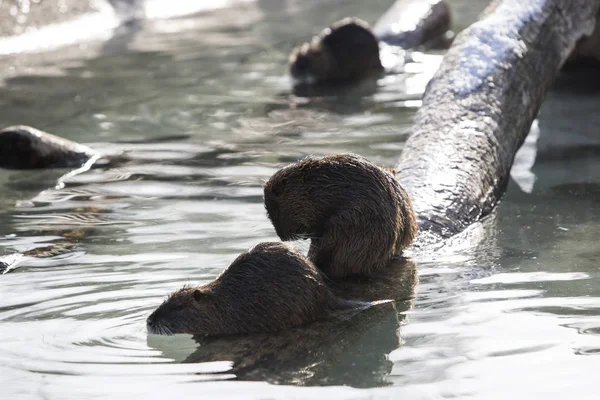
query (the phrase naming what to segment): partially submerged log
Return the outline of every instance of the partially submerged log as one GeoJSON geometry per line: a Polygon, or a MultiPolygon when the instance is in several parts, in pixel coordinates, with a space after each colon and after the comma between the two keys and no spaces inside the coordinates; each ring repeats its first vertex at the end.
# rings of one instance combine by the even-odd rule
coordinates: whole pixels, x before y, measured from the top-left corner
{"type": "Polygon", "coordinates": [[[397,0],[374,25],[373,31],[380,40],[388,44],[408,49],[413,49],[432,44],[449,33],[451,25],[451,13],[450,8],[444,0],[397,0]]]}
{"type": "Polygon", "coordinates": [[[481,20],[459,34],[424,94],[423,104],[416,115],[413,131],[406,144],[397,166],[400,180],[412,198],[422,232],[419,237],[421,243],[451,236],[492,212],[505,190],[515,153],[524,140],[548,90],[554,81],[559,70],[580,39],[592,33],[600,6],[599,0],[502,0],[493,2],[485,11],[481,20]]]}
{"type": "Polygon", "coordinates": [[[600,24],[597,22],[600,18],[600,14],[597,18],[596,27],[593,32],[590,36],[583,39],[578,43],[577,47],[570,57],[569,61],[578,62],[592,61],[597,66],[600,61],[600,24]]]}

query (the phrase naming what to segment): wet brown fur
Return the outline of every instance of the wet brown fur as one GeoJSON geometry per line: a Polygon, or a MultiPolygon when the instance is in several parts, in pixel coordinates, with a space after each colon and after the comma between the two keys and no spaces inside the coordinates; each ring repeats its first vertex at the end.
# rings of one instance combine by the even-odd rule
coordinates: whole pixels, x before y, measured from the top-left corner
{"type": "Polygon", "coordinates": [[[378,40],[367,23],[357,18],[346,18],[335,23],[330,27],[324,30],[311,41],[295,48],[289,59],[289,71],[293,78],[300,80],[306,80],[311,79],[317,82],[332,81],[342,81],[359,80],[371,74],[380,73],[384,70],[380,61],[378,40]]]}
{"type": "Polygon", "coordinates": [[[417,231],[416,219],[410,198],[390,171],[376,166],[363,157],[351,153],[320,158],[309,157],[282,169],[273,175],[264,186],[265,207],[279,237],[283,240],[310,238],[309,259],[330,278],[338,278],[353,275],[367,275],[384,268],[392,258],[412,243],[417,231]]]}
{"type": "Polygon", "coordinates": [[[346,301],[334,297],[324,282],[322,274],[306,257],[285,243],[261,243],[248,251],[243,253],[213,282],[199,287],[185,287],[172,294],[148,319],[148,330],[153,333],[164,334],[184,333],[200,335],[217,335],[273,332],[299,326],[311,321],[328,317],[332,311],[355,307],[358,303],[346,301]]]}

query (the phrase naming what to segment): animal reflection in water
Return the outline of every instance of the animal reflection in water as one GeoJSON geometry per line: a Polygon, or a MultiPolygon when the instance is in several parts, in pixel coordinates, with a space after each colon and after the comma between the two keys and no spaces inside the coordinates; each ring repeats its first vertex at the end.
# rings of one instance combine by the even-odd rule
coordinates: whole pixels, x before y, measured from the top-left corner
{"type": "MultiPolygon", "coordinates": [[[[393,259],[387,268],[369,277],[351,278],[327,283],[334,294],[355,300],[372,302],[369,307],[340,311],[326,319],[312,322],[302,326],[272,333],[213,337],[193,336],[198,348],[184,359],[183,363],[199,363],[215,361],[230,361],[234,364],[227,374],[233,374],[237,380],[262,381],[279,384],[310,385],[349,385],[363,387],[385,386],[393,365],[388,359],[388,354],[402,345],[400,326],[404,317],[402,313],[411,307],[414,290],[418,280],[415,263],[399,256],[393,259]]],[[[162,352],[167,358],[173,350],[172,342],[159,336],[148,335],[148,345],[162,352]]]]}

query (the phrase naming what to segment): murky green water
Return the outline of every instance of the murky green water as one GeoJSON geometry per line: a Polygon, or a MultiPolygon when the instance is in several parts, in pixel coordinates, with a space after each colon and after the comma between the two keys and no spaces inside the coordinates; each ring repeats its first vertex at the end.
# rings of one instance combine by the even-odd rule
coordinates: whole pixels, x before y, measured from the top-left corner
{"type": "MultiPolygon", "coordinates": [[[[426,399],[450,397],[486,399],[597,398],[597,357],[600,352],[600,189],[575,183],[600,183],[599,92],[576,73],[562,79],[541,113],[538,139],[521,154],[509,191],[496,215],[484,226],[477,226],[444,248],[416,257],[421,280],[413,306],[399,319],[380,321],[352,343],[348,351],[313,354],[302,337],[296,338],[298,353],[284,379],[274,370],[246,371],[243,382],[234,378],[228,362],[193,363],[199,346],[187,336],[148,337],[144,320],[168,293],[187,283],[209,282],[238,254],[259,241],[277,239],[263,210],[261,182],[283,165],[305,155],[354,151],[380,164],[393,165],[401,152],[419,96],[438,61],[431,57],[412,67],[415,72],[328,96],[307,100],[292,96],[283,66],[292,45],[335,19],[352,14],[374,21],[390,2],[378,1],[366,9],[360,2],[294,2],[262,1],[176,20],[150,22],[111,41],[0,60],[4,81],[0,90],[0,125],[27,123],[109,152],[128,150],[132,162],[107,169],[96,169],[66,180],[64,188],[52,189],[63,171],[28,172],[0,171],[0,254],[26,250],[59,239],[59,234],[74,230],[83,236],[71,252],[48,259],[29,260],[16,270],[0,277],[0,398],[231,398],[426,399]]],[[[477,12],[467,1],[456,2],[462,27],[477,12]]]]}

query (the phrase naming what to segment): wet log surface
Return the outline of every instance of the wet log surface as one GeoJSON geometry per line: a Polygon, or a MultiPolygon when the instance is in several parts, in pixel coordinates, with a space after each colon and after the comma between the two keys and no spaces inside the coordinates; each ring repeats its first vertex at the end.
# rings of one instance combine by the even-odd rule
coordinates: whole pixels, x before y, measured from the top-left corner
{"type": "Polygon", "coordinates": [[[491,213],[505,191],[515,153],[524,140],[548,90],[554,81],[559,70],[579,40],[593,31],[600,1],[578,0],[504,0],[492,3],[483,14],[482,19],[459,34],[424,94],[423,105],[417,113],[412,134],[408,140],[397,166],[400,181],[412,197],[421,230],[418,241],[424,243],[449,237],[461,231],[469,225],[491,213]]]}
{"type": "Polygon", "coordinates": [[[412,49],[431,44],[438,39],[444,36],[451,29],[451,15],[450,8],[444,0],[397,0],[374,25],[373,31],[378,38],[388,44],[406,49],[412,49]]]}

